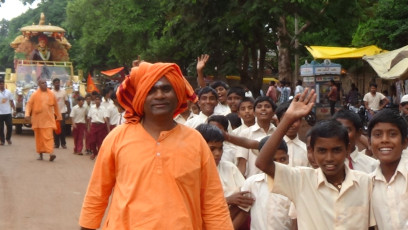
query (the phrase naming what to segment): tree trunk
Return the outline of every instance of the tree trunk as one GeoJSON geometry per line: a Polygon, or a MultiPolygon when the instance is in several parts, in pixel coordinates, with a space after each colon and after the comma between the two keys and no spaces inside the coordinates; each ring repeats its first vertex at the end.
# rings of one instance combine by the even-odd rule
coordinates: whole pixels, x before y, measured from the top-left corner
{"type": "Polygon", "coordinates": [[[247,86],[251,91],[252,86],[252,82],[248,73],[249,63],[249,48],[247,45],[243,45],[242,62],[239,67],[240,74],[241,80],[240,82],[241,84],[247,86]]]}
{"type": "Polygon", "coordinates": [[[286,18],[285,16],[281,16],[279,20],[280,21],[280,25],[278,28],[278,64],[279,76],[279,80],[284,80],[289,81],[292,77],[292,72],[290,58],[290,44],[291,40],[288,34],[288,32],[286,26],[286,18]]]}

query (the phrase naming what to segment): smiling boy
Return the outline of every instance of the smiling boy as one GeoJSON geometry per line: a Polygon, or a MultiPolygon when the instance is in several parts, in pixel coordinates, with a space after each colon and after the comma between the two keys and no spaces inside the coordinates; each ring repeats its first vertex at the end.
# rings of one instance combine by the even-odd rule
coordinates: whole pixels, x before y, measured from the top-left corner
{"type": "MultiPolygon", "coordinates": [[[[273,133],[276,127],[270,122],[274,114],[276,107],[271,98],[265,96],[257,98],[254,105],[254,112],[256,119],[256,123],[252,126],[242,132],[241,132],[240,136],[245,137],[249,139],[260,141],[264,137],[273,133]]],[[[257,174],[261,172],[259,169],[255,167],[255,161],[257,157],[259,151],[256,149],[252,149],[240,148],[237,152],[236,156],[238,160],[238,167],[244,176],[248,177],[257,174]]]]}
{"type": "Polygon", "coordinates": [[[185,125],[190,127],[195,128],[199,125],[207,122],[209,116],[213,115],[214,113],[215,106],[216,106],[218,102],[217,101],[218,96],[214,89],[210,87],[204,87],[199,91],[198,96],[198,104],[201,110],[198,115],[186,121],[185,125]]]}
{"type": "Polygon", "coordinates": [[[373,174],[373,194],[372,203],[375,217],[378,225],[378,229],[408,229],[408,188],[407,184],[408,178],[408,160],[401,157],[402,152],[407,146],[407,124],[403,117],[393,110],[386,109],[377,113],[371,120],[368,127],[369,142],[374,155],[379,159],[380,165],[373,174]]]}
{"type": "Polygon", "coordinates": [[[296,95],[277,128],[261,150],[256,161],[256,166],[267,174],[273,179],[269,184],[271,191],[288,197],[296,206],[298,226],[302,229],[324,230],[337,228],[342,229],[366,229],[376,224],[370,208],[371,190],[371,179],[367,174],[345,168],[344,162],[349,150],[349,142],[347,130],[338,122],[334,120],[322,121],[313,127],[310,134],[310,145],[312,149],[315,161],[320,168],[316,169],[301,167],[292,167],[273,162],[275,152],[279,143],[293,122],[307,115],[313,107],[316,97],[315,92],[307,89],[301,94],[296,95]]]}

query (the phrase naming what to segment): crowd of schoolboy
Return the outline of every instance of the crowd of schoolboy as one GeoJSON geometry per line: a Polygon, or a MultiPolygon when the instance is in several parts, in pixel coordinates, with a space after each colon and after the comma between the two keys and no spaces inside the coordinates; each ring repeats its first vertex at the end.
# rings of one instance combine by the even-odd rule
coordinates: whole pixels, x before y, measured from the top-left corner
{"type": "MultiPolygon", "coordinates": [[[[197,90],[198,100],[197,104],[189,104],[187,110],[173,119],[177,122],[196,129],[202,134],[213,154],[224,190],[224,195],[229,206],[234,229],[367,229],[375,226],[379,229],[408,229],[408,161],[405,153],[407,146],[407,121],[402,117],[408,114],[408,96],[402,98],[400,108],[402,114],[386,109],[379,112],[371,119],[368,129],[368,138],[373,156],[366,155],[365,149],[358,149],[357,143],[362,135],[362,125],[359,115],[349,110],[338,110],[330,120],[319,122],[307,132],[307,144],[300,140],[298,134],[303,117],[309,112],[314,101],[313,94],[302,88],[299,81],[293,101],[289,99],[290,89],[284,86],[279,90],[272,83],[266,94],[255,99],[248,97],[245,89],[240,87],[229,87],[225,82],[217,81],[208,86],[204,84],[197,90]]],[[[73,120],[74,154],[82,155],[84,139],[86,152],[94,159],[106,134],[117,125],[123,123],[123,110],[111,99],[112,89],[105,89],[102,95],[95,93],[77,98],[77,104],[73,107],[70,115],[73,120]]],[[[202,70],[209,57],[202,56],[197,60],[198,84],[203,76],[202,70]]]]}
{"type": "Polygon", "coordinates": [[[71,111],[70,116],[72,120],[72,133],[74,141],[74,149],[73,153],[77,155],[83,155],[83,149],[85,153],[90,155],[90,159],[93,160],[97,155],[102,142],[108,133],[118,125],[124,123],[125,119],[123,118],[124,112],[123,108],[119,104],[115,102],[115,95],[112,88],[104,88],[101,95],[95,91],[90,94],[88,93],[85,97],[79,96],[76,98],[75,103],[71,111]],[[85,143],[85,149],[84,146],[84,141],[85,143]]]}
{"type": "MultiPolygon", "coordinates": [[[[352,111],[343,109],[335,112],[331,119],[319,122],[307,132],[306,143],[300,140],[298,134],[303,117],[307,115],[314,105],[315,93],[303,88],[297,91],[292,100],[279,102],[279,97],[261,96],[256,99],[245,97],[245,89],[237,87],[229,87],[225,82],[215,82],[208,86],[204,86],[197,91],[199,100],[196,106],[202,110],[197,115],[190,111],[185,117],[189,117],[184,124],[198,130],[207,142],[214,156],[224,190],[224,195],[229,206],[234,229],[408,229],[408,179],[407,134],[408,94],[401,99],[400,112],[385,108],[377,113],[371,118],[368,128],[368,140],[371,156],[366,155],[365,149],[358,149],[357,144],[361,139],[363,127],[360,117],[352,111]]],[[[203,55],[197,61],[203,60],[203,55]]]]}

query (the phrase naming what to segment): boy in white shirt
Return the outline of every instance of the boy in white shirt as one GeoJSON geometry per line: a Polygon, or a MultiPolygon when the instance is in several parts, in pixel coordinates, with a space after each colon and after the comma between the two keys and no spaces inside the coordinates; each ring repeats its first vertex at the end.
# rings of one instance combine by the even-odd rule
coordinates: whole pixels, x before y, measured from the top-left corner
{"type": "Polygon", "coordinates": [[[198,104],[201,110],[198,115],[193,117],[185,122],[184,124],[192,128],[196,128],[199,124],[207,123],[208,117],[214,114],[214,109],[218,102],[217,99],[218,99],[218,95],[216,91],[213,88],[209,87],[205,87],[201,89],[200,90],[198,94],[198,104]]]}
{"type": "MultiPolygon", "coordinates": [[[[276,127],[271,123],[272,117],[274,116],[274,112],[276,108],[275,104],[270,97],[266,96],[256,98],[254,106],[254,112],[256,119],[256,123],[252,126],[242,132],[241,132],[240,136],[248,138],[253,140],[260,141],[264,137],[273,133],[276,127]]],[[[259,151],[256,149],[239,148],[236,154],[238,161],[237,165],[243,175],[247,177],[257,174],[261,172],[255,165],[255,161],[259,151]]]]}
{"type": "Polygon", "coordinates": [[[213,155],[217,168],[224,192],[224,196],[229,206],[230,213],[233,223],[240,210],[238,207],[239,206],[247,208],[253,203],[253,199],[246,195],[250,192],[240,191],[241,186],[245,183],[245,179],[242,175],[238,169],[233,163],[226,161],[221,160],[223,153],[223,147],[224,137],[222,132],[217,126],[209,124],[201,124],[196,128],[201,134],[206,141],[213,155]]]}
{"type": "MultiPolygon", "coordinates": [[[[89,93],[88,92],[85,96],[85,101],[83,106],[86,108],[86,113],[87,115],[89,111],[92,106],[95,106],[92,95],[89,93]]],[[[85,142],[86,154],[91,154],[90,141],[90,135],[87,128],[85,130],[85,142]]]]}
{"type": "MultiPolygon", "coordinates": [[[[283,139],[286,143],[288,148],[289,162],[288,166],[309,166],[307,155],[307,148],[305,143],[299,139],[298,134],[299,129],[301,124],[302,118],[300,118],[291,125],[283,139]]],[[[276,111],[276,115],[279,122],[284,117],[287,110],[291,102],[284,102],[277,107],[276,111]]]]}
{"type": "Polygon", "coordinates": [[[241,119],[241,123],[243,123],[238,128],[234,129],[232,133],[235,135],[241,136],[241,132],[246,129],[255,124],[254,107],[254,101],[252,98],[246,97],[239,103],[238,108],[238,114],[241,119]]]}
{"type": "Polygon", "coordinates": [[[110,125],[108,121],[108,113],[105,108],[101,106],[101,95],[95,95],[95,106],[91,106],[87,115],[87,129],[90,134],[90,146],[92,153],[90,157],[91,160],[94,160],[97,155],[103,140],[110,131],[110,125]]]}
{"type": "Polygon", "coordinates": [[[345,109],[337,111],[333,116],[333,119],[335,119],[341,123],[348,130],[348,134],[351,148],[351,152],[347,157],[345,163],[349,168],[367,173],[371,173],[379,166],[379,161],[367,155],[362,152],[359,152],[357,147],[356,142],[360,137],[362,133],[362,123],[360,117],[355,113],[349,110],[343,110],[345,109]]]}
{"type": "Polygon", "coordinates": [[[375,225],[375,220],[372,213],[371,204],[371,196],[372,182],[370,176],[362,172],[351,170],[343,164],[350,148],[347,130],[337,121],[333,120],[323,121],[312,127],[310,145],[313,151],[314,158],[319,168],[315,169],[304,167],[290,167],[273,161],[276,150],[281,140],[293,122],[307,115],[313,107],[317,96],[313,90],[309,93],[307,89],[301,94],[296,95],[277,128],[261,150],[255,165],[272,178],[268,183],[272,192],[281,194],[289,198],[295,205],[297,212],[297,220],[299,229],[311,230],[344,229],[367,229],[375,225]]]}
{"type": "MultiPolygon", "coordinates": [[[[236,166],[236,158],[235,154],[237,150],[238,147],[231,143],[225,140],[224,140],[223,144],[223,148],[222,161],[227,161],[232,163],[236,166]]],[[[221,115],[212,115],[212,116],[208,118],[208,124],[211,124],[217,126],[220,130],[224,132],[228,132],[228,120],[225,116],[221,115]]]]}
{"type": "Polygon", "coordinates": [[[407,146],[407,124],[403,117],[396,112],[390,109],[385,109],[374,115],[368,126],[368,133],[370,145],[373,152],[380,162],[379,167],[371,174],[373,178],[373,187],[372,204],[375,218],[377,222],[377,226],[379,230],[388,229],[408,229],[408,160],[401,157],[402,152],[407,146]]]}
{"type": "Polygon", "coordinates": [[[73,107],[71,111],[70,116],[72,120],[72,132],[74,140],[74,154],[78,155],[82,155],[83,143],[86,127],[86,123],[87,109],[84,105],[84,98],[80,96],[77,99],[77,104],[73,107]]]}
{"type": "MultiPolygon", "coordinates": [[[[273,193],[270,192],[268,186],[268,180],[270,180],[265,173],[260,173],[247,178],[240,191],[249,191],[254,201],[253,206],[246,208],[241,207],[241,212],[247,212],[250,208],[251,222],[251,230],[261,230],[265,229],[272,230],[292,230],[292,221],[289,216],[289,212],[291,201],[286,197],[279,194],[273,193]]],[[[274,161],[287,165],[289,162],[288,149],[286,143],[282,140],[274,156],[274,161]]],[[[259,150],[260,150],[269,137],[264,137],[259,144],[259,150]]],[[[241,219],[242,223],[245,219],[246,215],[241,213],[237,219],[241,219]]]]}

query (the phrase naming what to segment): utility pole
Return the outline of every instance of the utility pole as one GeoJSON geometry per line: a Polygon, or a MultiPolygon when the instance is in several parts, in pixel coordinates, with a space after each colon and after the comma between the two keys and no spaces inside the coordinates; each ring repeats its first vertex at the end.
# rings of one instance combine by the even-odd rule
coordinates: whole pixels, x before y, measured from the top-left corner
{"type": "Polygon", "coordinates": [[[292,78],[292,83],[295,85],[299,75],[299,58],[298,49],[299,45],[298,36],[298,29],[299,31],[298,24],[298,16],[296,12],[295,14],[295,22],[294,20],[295,26],[295,39],[294,48],[295,46],[294,64],[295,64],[293,77],[292,78]]]}

